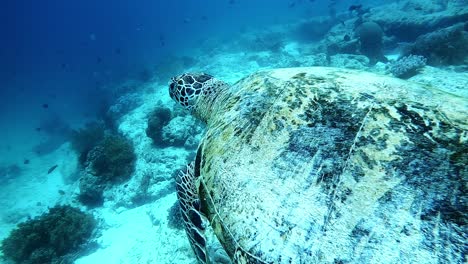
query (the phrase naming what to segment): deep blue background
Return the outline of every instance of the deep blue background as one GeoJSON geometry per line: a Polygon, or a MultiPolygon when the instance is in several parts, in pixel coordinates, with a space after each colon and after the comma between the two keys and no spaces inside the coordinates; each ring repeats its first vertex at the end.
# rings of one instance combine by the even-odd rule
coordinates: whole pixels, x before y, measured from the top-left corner
{"type": "Polygon", "coordinates": [[[196,46],[199,41],[211,36],[225,36],[234,38],[241,28],[250,27],[265,27],[272,23],[278,23],[320,13],[316,9],[321,5],[302,0],[293,8],[286,8],[293,1],[243,0],[234,0],[232,4],[227,0],[163,0],[159,1],[141,0],[136,1],[124,0],[84,0],[76,1],[54,0],[37,1],[29,0],[9,0],[1,9],[2,24],[1,65],[2,98],[10,98],[3,105],[46,101],[51,97],[80,105],[80,100],[90,100],[86,96],[86,92],[100,85],[119,81],[133,77],[144,69],[156,65],[162,58],[171,54],[190,53],[190,48],[196,46]]]}
{"type": "MultiPolygon", "coordinates": [[[[328,0],[123,0],[3,0],[0,10],[0,132],[1,144],[16,144],[12,141],[34,140],[30,135],[43,120],[58,117],[73,125],[79,123],[85,117],[91,117],[102,108],[102,96],[100,88],[134,78],[147,69],[157,75],[156,66],[166,58],[175,55],[188,55],[202,42],[212,37],[225,38],[226,42],[238,38],[241,31],[252,28],[264,28],[274,24],[288,23],[319,15],[327,15],[328,0]],[[46,103],[47,109],[41,106],[46,103]]],[[[337,0],[339,10],[346,10],[349,5],[364,2],[356,0],[337,0]]]]}

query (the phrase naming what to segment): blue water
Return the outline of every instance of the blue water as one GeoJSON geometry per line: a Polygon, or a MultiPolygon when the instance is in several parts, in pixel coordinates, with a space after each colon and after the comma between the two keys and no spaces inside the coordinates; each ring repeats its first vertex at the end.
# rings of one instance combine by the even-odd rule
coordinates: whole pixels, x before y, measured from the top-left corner
{"type": "MultiPolygon", "coordinates": [[[[122,0],[112,1],[92,1],[88,0],[75,2],[53,1],[20,1],[9,1],[2,5],[2,37],[1,50],[2,98],[8,100],[2,103],[2,107],[20,104],[24,107],[41,104],[47,101],[58,111],[69,110],[57,105],[56,101],[60,101],[73,109],[92,112],[97,106],[99,100],[92,100],[86,95],[103,85],[135,77],[145,70],[151,68],[166,57],[172,55],[190,54],[192,48],[197,47],[200,41],[213,36],[234,39],[243,28],[260,28],[326,13],[328,1],[319,0],[315,1],[267,0],[248,1],[244,0],[209,0],[193,1],[187,0],[165,1],[154,1],[144,0],[137,3],[122,0]]],[[[338,11],[346,9],[348,5],[360,1],[339,1],[337,7],[338,11]]]]}
{"type": "MultiPolygon", "coordinates": [[[[244,47],[235,47],[247,33],[259,30],[263,31],[280,26],[295,25],[309,19],[339,15],[332,21],[335,25],[357,16],[349,11],[350,7],[360,5],[367,8],[388,4],[395,1],[322,0],[97,0],[65,1],[61,0],[4,0],[0,6],[0,136],[0,180],[6,170],[14,176],[19,174],[35,155],[44,155],[53,152],[69,139],[70,131],[83,126],[88,121],[101,119],[119,95],[114,88],[130,80],[141,84],[152,82],[165,89],[169,76],[180,74],[184,69],[198,65],[210,65],[211,61],[197,61],[200,52],[231,50],[251,52],[244,47]],[[169,63],[175,60],[185,62],[184,67],[174,70],[169,63]]],[[[302,31],[292,26],[290,30],[284,30],[283,48],[293,42],[305,45],[322,40],[322,35],[313,36],[320,28],[302,31]]],[[[408,38],[385,40],[392,45],[385,46],[386,55],[415,40],[417,35],[410,33],[408,38]]],[[[246,65],[239,64],[233,72],[245,70],[246,65]]],[[[409,7],[419,13],[419,7],[409,7]]],[[[303,66],[292,63],[284,66],[303,66]]],[[[428,5],[432,2],[445,2],[427,0],[428,5]]],[[[257,43],[250,43],[250,47],[255,47],[257,43]]]]}
{"type": "MultiPolygon", "coordinates": [[[[254,2],[243,0],[213,0],[193,1],[187,0],[165,1],[152,1],[146,0],[135,2],[121,0],[111,1],[35,1],[19,0],[3,3],[0,12],[2,39],[0,44],[1,68],[0,120],[4,141],[0,143],[0,148],[10,148],[18,142],[33,144],[36,139],[30,136],[43,120],[59,118],[72,124],[97,115],[109,100],[109,94],[102,89],[129,79],[137,79],[150,74],[158,74],[155,68],[172,56],[190,55],[202,42],[214,37],[224,39],[228,43],[236,39],[241,31],[265,28],[275,24],[288,23],[327,13],[329,1],[258,0],[254,2]],[[42,108],[43,103],[49,105],[47,109],[42,108]]],[[[346,10],[349,5],[359,1],[340,1],[335,5],[338,11],[346,10]]]]}
{"type": "Polygon", "coordinates": [[[287,1],[259,1],[254,5],[246,1],[218,1],[214,0],[200,1],[140,1],[136,3],[122,0],[112,1],[32,1],[18,0],[2,4],[1,13],[2,40],[0,44],[1,68],[1,91],[0,118],[7,120],[9,130],[21,131],[29,126],[33,128],[37,119],[54,112],[67,119],[96,114],[99,110],[101,101],[106,99],[106,95],[99,92],[99,88],[131,78],[136,78],[146,70],[151,70],[166,57],[174,55],[190,54],[192,48],[197,46],[200,41],[211,36],[224,36],[228,39],[234,38],[241,28],[247,26],[262,27],[272,23],[280,23],[300,16],[317,14],[317,3],[283,12],[287,1]],[[46,102],[50,107],[45,114],[40,106],[46,102]]]}

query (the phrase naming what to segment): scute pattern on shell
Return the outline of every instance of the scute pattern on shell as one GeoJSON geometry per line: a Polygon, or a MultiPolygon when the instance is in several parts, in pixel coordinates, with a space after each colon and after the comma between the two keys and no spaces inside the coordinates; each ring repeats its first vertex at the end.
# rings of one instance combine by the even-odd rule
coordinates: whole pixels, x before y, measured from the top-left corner
{"type": "Polygon", "coordinates": [[[249,76],[232,86],[230,98],[209,121],[206,134],[201,146],[200,176],[202,207],[206,208],[211,225],[230,256],[252,256],[251,261],[241,258],[248,263],[390,263],[462,262],[467,249],[466,232],[467,177],[468,104],[466,99],[396,79],[364,72],[329,68],[298,68],[265,71],[249,76]]]}

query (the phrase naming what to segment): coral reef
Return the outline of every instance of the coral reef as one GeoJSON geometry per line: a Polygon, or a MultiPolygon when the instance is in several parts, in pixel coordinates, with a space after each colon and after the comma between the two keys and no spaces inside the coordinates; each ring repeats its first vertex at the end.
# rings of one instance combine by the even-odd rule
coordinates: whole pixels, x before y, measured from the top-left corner
{"type": "Polygon", "coordinates": [[[427,63],[434,66],[441,65],[452,65],[463,64],[468,56],[468,33],[466,29],[468,26],[468,22],[464,23],[461,23],[445,28],[423,35],[417,38],[414,44],[408,47],[403,53],[405,55],[414,54],[423,56],[427,58],[427,63]]]}
{"type": "Polygon", "coordinates": [[[134,194],[131,199],[132,205],[137,206],[142,205],[150,201],[152,197],[150,193],[149,194],[149,189],[152,182],[152,178],[153,174],[147,172],[143,174],[139,180],[138,186],[137,190],[134,191],[134,194]]]}
{"type": "Polygon", "coordinates": [[[310,19],[302,22],[297,25],[294,33],[294,37],[300,41],[303,41],[307,42],[320,40],[334,25],[336,23],[336,19],[332,18],[328,16],[320,17],[310,19]]]}
{"type": "Polygon", "coordinates": [[[133,109],[137,107],[137,105],[142,101],[141,97],[138,93],[134,92],[132,93],[127,93],[117,98],[115,102],[112,106],[110,106],[106,114],[112,119],[115,120],[119,119],[121,117],[126,114],[133,109]]]}
{"type": "Polygon", "coordinates": [[[379,61],[386,61],[386,59],[383,55],[383,36],[384,34],[382,29],[377,23],[373,22],[365,22],[356,27],[355,33],[359,40],[360,46],[360,52],[364,55],[368,57],[372,66],[379,61]]]}
{"type": "Polygon", "coordinates": [[[373,8],[367,19],[374,21],[383,27],[387,35],[396,37],[400,41],[411,42],[421,35],[432,32],[440,28],[444,28],[468,20],[468,7],[465,1],[450,1],[448,3],[438,3],[442,1],[407,0],[393,3],[390,5],[384,5],[380,7],[373,8]]]}
{"type": "Polygon", "coordinates": [[[81,128],[77,130],[73,130],[71,136],[71,144],[72,148],[76,151],[79,156],[79,160],[80,164],[84,164],[87,158],[88,152],[98,144],[104,137],[105,129],[103,124],[96,122],[91,122],[86,124],[84,128],[81,128]]]}
{"type": "MultiPolygon", "coordinates": [[[[359,34],[360,26],[370,21],[374,22],[379,25],[384,33],[382,40],[382,49],[387,50],[394,49],[401,45],[411,44],[420,36],[445,28],[452,26],[458,23],[465,23],[468,19],[468,6],[460,1],[422,1],[424,0],[410,1],[404,0],[389,4],[373,7],[369,11],[362,14],[358,14],[358,17],[347,17],[343,18],[342,23],[338,23],[331,28],[316,48],[316,52],[326,52],[329,56],[341,53],[358,54],[359,44],[356,38],[360,39],[359,34]]],[[[428,63],[431,64],[429,57],[425,54],[421,54],[414,52],[409,52],[403,55],[415,54],[422,55],[428,58],[428,63]]],[[[383,62],[387,61],[382,57],[378,56],[383,62]]],[[[362,49],[361,54],[367,55],[362,49]]]]}
{"type": "Polygon", "coordinates": [[[93,207],[98,206],[102,204],[104,200],[103,196],[103,192],[106,186],[99,178],[88,174],[84,174],[80,179],[79,183],[79,187],[80,191],[78,198],[80,202],[86,205],[93,207]]]}
{"type": "Polygon", "coordinates": [[[83,212],[76,208],[66,205],[64,206],[57,206],[50,208],[48,212],[38,217],[19,224],[1,244],[1,248],[5,257],[17,263],[31,264],[48,263],[62,263],[66,259],[68,254],[77,253],[86,242],[88,242],[96,226],[96,222],[92,215],[83,212]]]}
{"type": "Polygon", "coordinates": [[[403,57],[396,61],[389,64],[389,72],[396,76],[396,77],[406,79],[411,77],[417,74],[421,68],[422,69],[426,64],[426,60],[427,59],[422,56],[414,55],[408,55],[410,56],[403,57]]]}
{"type": "Polygon", "coordinates": [[[323,53],[319,53],[314,55],[305,56],[300,59],[304,60],[300,63],[302,63],[302,65],[313,66],[328,66],[329,63],[327,58],[327,54],[323,53]]]}
{"type": "Polygon", "coordinates": [[[369,59],[365,56],[361,55],[345,54],[337,54],[330,57],[330,61],[329,66],[342,68],[357,69],[366,69],[369,64],[369,59]]]}
{"type": "Polygon", "coordinates": [[[101,204],[103,200],[102,194],[105,188],[111,185],[128,179],[134,171],[136,157],[132,143],[121,136],[115,135],[106,135],[102,141],[90,151],[89,151],[85,165],[86,167],[80,180],[80,193],[79,198],[82,203],[91,206],[95,206],[101,204]]]}
{"type": "Polygon", "coordinates": [[[151,138],[154,144],[160,146],[166,145],[162,138],[162,130],[164,126],[168,124],[171,119],[171,110],[166,107],[158,107],[150,113],[148,119],[147,124],[146,135],[151,138]]]}
{"type": "Polygon", "coordinates": [[[443,0],[434,0],[430,1],[422,0],[412,0],[410,1],[403,1],[402,6],[402,10],[409,12],[420,11],[420,12],[429,13],[439,12],[445,10],[447,7],[447,2],[449,1],[443,0]]]}
{"type": "Polygon", "coordinates": [[[342,53],[347,54],[357,54],[359,49],[359,41],[355,39],[344,40],[343,36],[343,40],[337,41],[330,41],[326,48],[327,55],[330,57],[331,56],[342,53]]]}
{"type": "Polygon", "coordinates": [[[130,141],[126,140],[124,137],[116,135],[106,135],[102,141],[88,153],[87,162],[89,168],[91,168],[90,172],[104,181],[116,181],[128,178],[134,171],[134,165],[136,157],[133,146],[130,141]]]}
{"type": "Polygon", "coordinates": [[[156,146],[161,147],[173,146],[184,147],[191,149],[197,146],[197,141],[194,137],[194,135],[199,134],[202,129],[199,122],[191,116],[177,110],[176,109],[172,115],[170,108],[159,106],[149,115],[147,123],[146,134],[156,146]]]}
{"type": "Polygon", "coordinates": [[[181,147],[182,146],[191,149],[197,146],[198,142],[194,137],[198,134],[200,134],[202,130],[199,122],[191,116],[178,116],[170,120],[170,121],[167,125],[163,127],[162,132],[162,136],[161,141],[166,145],[177,146],[181,147]]]}

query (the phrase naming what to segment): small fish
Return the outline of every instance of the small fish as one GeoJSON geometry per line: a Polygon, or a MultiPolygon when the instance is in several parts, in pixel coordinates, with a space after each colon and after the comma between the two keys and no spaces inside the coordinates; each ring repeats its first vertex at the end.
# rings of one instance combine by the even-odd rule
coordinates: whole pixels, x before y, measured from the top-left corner
{"type": "Polygon", "coordinates": [[[116,48],[115,51],[116,54],[121,54],[121,49],[120,48],[116,48]]]}
{"type": "Polygon", "coordinates": [[[43,106],[42,107],[46,109],[50,106],[46,103],[45,103],[41,105],[43,106]]]}
{"type": "Polygon", "coordinates": [[[414,7],[414,10],[421,11],[423,9],[420,7],[414,7]]]}
{"type": "Polygon", "coordinates": [[[159,36],[160,46],[164,47],[165,45],[165,39],[164,35],[160,34],[162,35],[159,36]]]}
{"type": "Polygon", "coordinates": [[[28,164],[30,163],[30,160],[28,159],[24,159],[23,164],[27,165],[28,164]]]}
{"type": "Polygon", "coordinates": [[[98,57],[97,56],[96,61],[98,64],[102,63],[102,58],[101,57],[98,57]]]}
{"type": "Polygon", "coordinates": [[[34,129],[38,132],[42,131],[41,130],[41,127],[37,127],[34,129]]]}
{"type": "Polygon", "coordinates": [[[49,174],[53,172],[58,166],[59,165],[55,165],[53,166],[49,169],[47,174],[49,174]]]}
{"type": "Polygon", "coordinates": [[[61,190],[58,190],[58,193],[61,195],[65,195],[65,191],[61,190]]]}
{"type": "Polygon", "coordinates": [[[235,4],[235,0],[229,0],[228,4],[229,3],[231,5],[235,4]]]}
{"type": "Polygon", "coordinates": [[[296,2],[291,2],[290,4],[289,2],[288,8],[294,8],[296,6],[296,2]]]}
{"type": "Polygon", "coordinates": [[[352,5],[347,9],[351,12],[353,11],[357,10],[356,11],[361,9],[362,7],[361,3],[360,5],[352,5]]]}
{"type": "Polygon", "coordinates": [[[351,37],[347,34],[346,34],[343,39],[345,41],[350,41],[351,39],[351,37]]]}
{"type": "Polygon", "coordinates": [[[187,24],[191,22],[190,18],[185,18],[183,21],[183,23],[187,24]]]}

